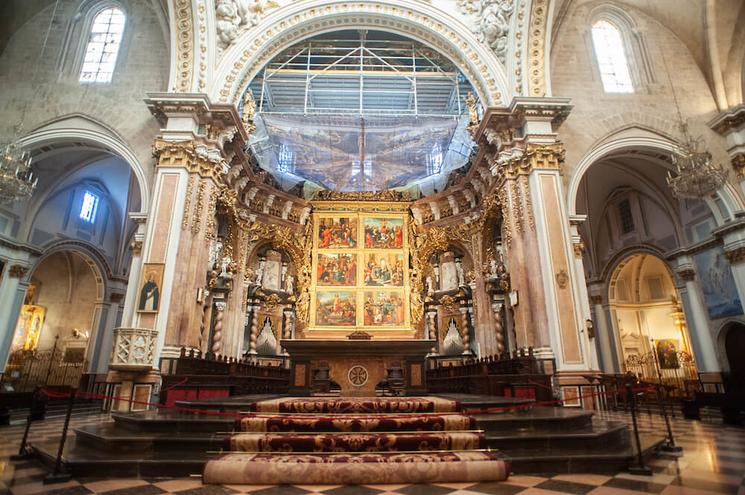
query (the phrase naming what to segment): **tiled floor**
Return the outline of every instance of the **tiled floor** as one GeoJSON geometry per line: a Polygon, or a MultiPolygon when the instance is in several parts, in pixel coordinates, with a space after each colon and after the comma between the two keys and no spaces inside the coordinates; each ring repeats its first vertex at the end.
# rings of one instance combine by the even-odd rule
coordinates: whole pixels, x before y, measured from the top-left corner
{"type": "MultiPolygon", "coordinates": [[[[22,426],[0,427],[0,494],[33,495],[45,493],[72,495],[95,493],[105,493],[109,495],[150,495],[168,493],[178,493],[184,495],[217,495],[246,492],[258,495],[287,495],[317,493],[332,495],[476,495],[481,494],[504,495],[646,495],[650,494],[673,495],[745,495],[745,428],[723,426],[717,419],[698,422],[678,418],[672,422],[676,441],[685,449],[681,458],[659,457],[649,462],[655,474],[650,477],[619,473],[613,476],[585,474],[532,476],[514,475],[505,483],[469,483],[422,485],[316,486],[204,486],[199,478],[191,478],[160,480],[154,479],[78,479],[58,485],[44,485],[41,480],[47,472],[33,461],[13,462],[7,458],[17,450],[23,430],[22,426]]],[[[59,435],[61,419],[33,424],[31,440],[59,435]]],[[[659,417],[642,414],[640,424],[642,430],[661,432],[665,426],[659,417]]],[[[106,421],[105,415],[74,420],[73,426],[106,421]]],[[[598,413],[602,419],[625,420],[625,415],[618,413],[598,413]]]]}

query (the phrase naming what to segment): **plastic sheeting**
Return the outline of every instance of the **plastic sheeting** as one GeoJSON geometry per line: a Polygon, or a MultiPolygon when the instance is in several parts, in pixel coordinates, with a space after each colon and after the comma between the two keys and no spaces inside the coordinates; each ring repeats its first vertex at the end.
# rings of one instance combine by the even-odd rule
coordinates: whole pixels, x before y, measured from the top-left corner
{"type": "Polygon", "coordinates": [[[473,143],[465,128],[469,117],[426,116],[330,115],[300,115],[263,113],[257,120],[257,130],[251,144],[260,166],[273,174],[283,188],[287,190],[304,180],[314,184],[306,184],[306,192],[319,188],[341,191],[373,191],[416,186],[425,194],[443,184],[450,170],[462,167],[468,160],[473,143]]]}

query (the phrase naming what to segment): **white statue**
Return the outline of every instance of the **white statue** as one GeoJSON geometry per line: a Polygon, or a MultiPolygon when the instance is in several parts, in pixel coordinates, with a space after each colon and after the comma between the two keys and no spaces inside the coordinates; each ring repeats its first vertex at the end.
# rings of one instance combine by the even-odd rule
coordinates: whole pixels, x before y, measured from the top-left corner
{"type": "Polygon", "coordinates": [[[219,275],[220,277],[224,278],[228,278],[231,276],[228,272],[229,267],[232,262],[231,258],[228,256],[226,256],[222,258],[221,263],[221,271],[219,275]]]}
{"type": "Polygon", "coordinates": [[[443,339],[443,353],[446,355],[454,355],[461,354],[464,348],[464,344],[456,323],[455,318],[451,317],[449,321],[448,328],[445,336],[443,339]]]}
{"type": "Polygon", "coordinates": [[[494,279],[499,278],[497,261],[494,259],[490,259],[489,262],[489,274],[490,278],[494,279]]]}
{"type": "Polygon", "coordinates": [[[287,274],[286,276],[285,283],[285,291],[288,293],[292,294],[294,291],[294,278],[291,274],[287,274]]]}
{"type": "Polygon", "coordinates": [[[459,287],[465,285],[465,276],[460,258],[456,259],[456,270],[458,285],[459,287]]]}
{"type": "Polygon", "coordinates": [[[427,294],[432,294],[434,293],[433,282],[432,276],[428,275],[425,280],[427,294]]]}
{"type": "Polygon", "coordinates": [[[258,285],[262,285],[264,272],[265,260],[261,259],[259,263],[259,267],[257,271],[256,272],[256,282],[254,282],[258,285]]]}
{"type": "Polygon", "coordinates": [[[218,260],[223,248],[223,242],[219,239],[212,244],[209,254],[209,269],[215,269],[218,261],[218,260]]]}

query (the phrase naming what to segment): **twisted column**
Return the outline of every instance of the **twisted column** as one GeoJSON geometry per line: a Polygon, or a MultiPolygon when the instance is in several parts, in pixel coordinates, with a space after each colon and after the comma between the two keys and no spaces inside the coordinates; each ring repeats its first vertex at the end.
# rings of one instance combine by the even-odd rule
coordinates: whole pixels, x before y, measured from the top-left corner
{"type": "Polygon", "coordinates": [[[222,349],[222,337],[223,319],[224,313],[226,306],[226,302],[216,302],[215,305],[216,313],[215,318],[214,331],[212,341],[211,352],[215,353],[219,353],[222,349]]]}
{"type": "Polygon", "coordinates": [[[464,307],[459,308],[462,315],[462,323],[460,332],[464,348],[463,354],[470,355],[471,353],[469,329],[470,317],[468,313],[468,308],[464,307]]]}
{"type": "Polygon", "coordinates": [[[251,331],[249,341],[249,354],[258,354],[256,349],[257,345],[258,331],[258,312],[259,306],[255,304],[252,306],[252,310],[251,331]]]}

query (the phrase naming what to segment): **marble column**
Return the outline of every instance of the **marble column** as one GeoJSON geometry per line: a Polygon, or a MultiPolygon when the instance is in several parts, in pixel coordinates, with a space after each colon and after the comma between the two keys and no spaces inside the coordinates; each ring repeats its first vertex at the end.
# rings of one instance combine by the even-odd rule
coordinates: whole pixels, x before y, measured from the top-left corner
{"type": "Polygon", "coordinates": [[[687,254],[674,259],[677,263],[676,274],[682,283],[680,289],[689,334],[699,372],[721,372],[721,367],[718,361],[708,319],[706,307],[698,285],[695,280],[696,275],[692,260],[687,254]]]}
{"type": "Polygon", "coordinates": [[[612,324],[609,305],[607,297],[607,290],[605,284],[601,282],[590,285],[589,299],[592,306],[595,340],[599,361],[599,366],[602,371],[608,373],[619,373],[623,371],[620,365],[619,354],[617,346],[617,339],[614,328],[612,324]]]}
{"type": "Polygon", "coordinates": [[[138,283],[138,279],[142,266],[142,249],[147,219],[146,215],[138,213],[130,213],[130,217],[137,226],[134,238],[130,245],[131,257],[129,273],[129,280],[124,301],[122,313],[121,326],[133,326],[139,290],[138,283]]]}
{"type": "Polygon", "coordinates": [[[28,282],[26,278],[29,268],[28,264],[7,260],[0,284],[0,370],[4,370],[10,354],[10,350],[19,314],[25,298],[28,287],[28,282]]]}

